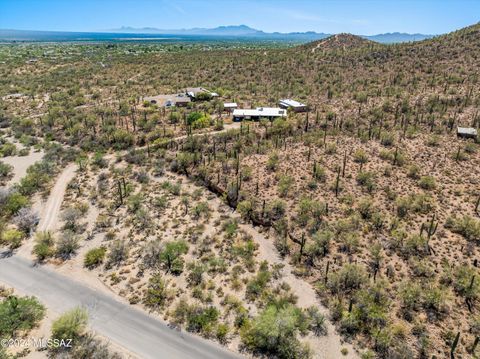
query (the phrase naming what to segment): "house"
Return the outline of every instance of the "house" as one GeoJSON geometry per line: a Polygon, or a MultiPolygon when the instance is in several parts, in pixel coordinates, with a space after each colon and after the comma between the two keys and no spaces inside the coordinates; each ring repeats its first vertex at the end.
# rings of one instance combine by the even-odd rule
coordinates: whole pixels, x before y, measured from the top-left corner
{"type": "Polygon", "coordinates": [[[229,102],[231,103],[224,103],[223,107],[225,112],[232,112],[236,109],[238,108],[237,103],[233,102],[229,102]]]}
{"type": "Polygon", "coordinates": [[[193,88],[187,88],[185,89],[185,93],[192,101],[195,100],[200,100],[208,98],[216,97],[220,96],[216,93],[210,91],[202,87],[195,87],[193,88]],[[200,95],[203,94],[205,95],[200,95]],[[201,97],[204,96],[206,97],[201,97]]]}
{"type": "Polygon", "coordinates": [[[245,119],[254,120],[258,120],[262,118],[266,118],[270,120],[279,117],[286,117],[288,112],[284,109],[278,108],[261,107],[254,109],[237,109],[233,110],[233,121],[241,121],[245,119]]]}
{"type": "Polygon", "coordinates": [[[478,133],[476,129],[475,128],[457,127],[457,137],[464,138],[471,138],[476,139],[478,135],[478,133]]]}
{"type": "Polygon", "coordinates": [[[185,107],[191,102],[190,98],[182,93],[181,94],[159,95],[147,97],[143,97],[143,101],[147,101],[160,107],[174,107],[172,106],[181,107],[185,107]]]}
{"type": "Polygon", "coordinates": [[[284,109],[288,109],[290,108],[295,112],[304,112],[308,111],[308,106],[304,104],[294,100],[290,99],[281,99],[279,102],[279,106],[284,109]]]}

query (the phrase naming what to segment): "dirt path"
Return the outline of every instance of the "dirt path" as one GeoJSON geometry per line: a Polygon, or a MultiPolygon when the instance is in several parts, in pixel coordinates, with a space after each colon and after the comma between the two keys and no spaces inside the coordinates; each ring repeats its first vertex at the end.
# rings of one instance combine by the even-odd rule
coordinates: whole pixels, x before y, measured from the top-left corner
{"type": "Polygon", "coordinates": [[[56,182],[46,203],[42,207],[40,211],[40,221],[36,231],[52,231],[58,228],[60,210],[68,183],[74,178],[77,165],[75,164],[70,164],[61,173],[56,182]]]}

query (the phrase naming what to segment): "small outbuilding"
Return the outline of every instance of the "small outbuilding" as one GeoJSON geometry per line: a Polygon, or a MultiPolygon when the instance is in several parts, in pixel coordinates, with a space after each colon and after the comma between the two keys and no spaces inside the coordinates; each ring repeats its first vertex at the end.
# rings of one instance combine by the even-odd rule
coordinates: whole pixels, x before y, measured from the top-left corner
{"type": "Polygon", "coordinates": [[[295,112],[307,112],[308,110],[308,106],[295,100],[289,99],[281,99],[279,102],[279,106],[284,109],[288,109],[290,108],[295,112]]]}
{"type": "Polygon", "coordinates": [[[238,108],[237,103],[233,102],[227,102],[223,104],[224,111],[228,112],[232,112],[236,109],[238,108]]]}
{"type": "Polygon", "coordinates": [[[461,127],[457,127],[457,137],[464,138],[469,138],[476,139],[478,135],[478,131],[474,128],[461,127]]]}

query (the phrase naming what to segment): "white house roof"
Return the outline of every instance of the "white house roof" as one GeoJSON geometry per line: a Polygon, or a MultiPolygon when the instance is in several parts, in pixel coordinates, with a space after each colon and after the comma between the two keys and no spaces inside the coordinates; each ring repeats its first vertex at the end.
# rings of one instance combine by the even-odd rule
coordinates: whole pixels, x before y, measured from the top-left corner
{"type": "Polygon", "coordinates": [[[235,108],[237,107],[237,103],[233,102],[229,103],[224,103],[224,108],[235,108]]]}
{"type": "Polygon", "coordinates": [[[291,99],[281,99],[279,102],[280,105],[283,105],[287,107],[305,107],[306,105],[295,100],[291,99]]]}
{"type": "Polygon", "coordinates": [[[465,134],[475,136],[477,135],[477,130],[474,128],[458,127],[457,129],[457,133],[461,134],[465,134]]]}
{"type": "Polygon", "coordinates": [[[287,116],[287,113],[285,109],[278,108],[262,107],[255,109],[260,112],[260,116],[273,117],[283,117],[287,116]]]}
{"type": "Polygon", "coordinates": [[[233,112],[233,116],[239,116],[243,117],[252,116],[260,116],[258,111],[255,109],[235,109],[233,112]]]}
{"type": "Polygon", "coordinates": [[[256,117],[286,117],[287,115],[287,111],[283,109],[279,108],[260,107],[256,109],[235,109],[233,112],[233,116],[241,116],[245,117],[249,116],[256,117]]]}

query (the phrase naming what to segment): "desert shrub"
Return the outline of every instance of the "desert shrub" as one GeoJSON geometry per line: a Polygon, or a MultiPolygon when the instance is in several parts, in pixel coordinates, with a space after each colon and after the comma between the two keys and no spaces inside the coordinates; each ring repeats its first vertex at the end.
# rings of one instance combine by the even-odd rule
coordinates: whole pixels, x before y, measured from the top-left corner
{"type": "Polygon", "coordinates": [[[244,325],[241,330],[241,339],[244,345],[252,352],[278,358],[310,358],[310,351],[298,340],[297,335],[305,332],[305,317],[301,310],[293,305],[289,304],[282,306],[271,304],[262,311],[250,322],[244,325]]]}
{"type": "Polygon", "coordinates": [[[368,162],[368,156],[365,150],[361,149],[357,149],[353,154],[354,162],[364,164],[368,162]]]}
{"type": "Polygon", "coordinates": [[[187,316],[187,330],[194,332],[201,333],[205,335],[208,335],[213,332],[214,329],[217,324],[220,313],[217,308],[212,306],[208,307],[204,307],[192,306],[189,310],[187,316]]]}
{"type": "Polygon", "coordinates": [[[268,219],[269,218],[271,221],[275,221],[279,220],[285,215],[286,211],[286,203],[279,199],[275,199],[268,207],[268,209],[266,214],[268,219]]]}
{"type": "Polygon", "coordinates": [[[218,324],[216,331],[216,337],[219,342],[223,344],[227,344],[228,334],[230,330],[229,325],[221,323],[223,324],[218,324]]]}
{"type": "Polygon", "coordinates": [[[428,253],[428,240],[427,238],[417,234],[413,234],[404,241],[404,245],[402,249],[402,253],[406,256],[417,255],[424,255],[428,253]]]}
{"type": "Polygon", "coordinates": [[[312,237],[312,240],[307,243],[305,250],[305,254],[312,260],[317,257],[322,257],[326,256],[329,251],[330,244],[333,238],[334,234],[329,230],[324,230],[316,232],[312,237]]]}
{"type": "Polygon", "coordinates": [[[187,280],[191,285],[195,286],[201,284],[201,283],[203,279],[203,275],[206,271],[207,267],[203,264],[193,262],[188,264],[189,274],[188,272],[187,280]]]}
{"type": "Polygon", "coordinates": [[[142,207],[144,200],[144,198],[142,194],[140,193],[136,194],[133,194],[128,197],[127,202],[128,208],[131,213],[135,213],[142,207]]]}
{"type": "Polygon", "coordinates": [[[288,195],[291,188],[294,182],[294,181],[293,177],[286,175],[282,175],[280,178],[278,185],[278,190],[280,197],[285,197],[288,195]]]}
{"type": "Polygon", "coordinates": [[[465,145],[464,150],[465,152],[469,154],[473,154],[477,152],[477,147],[479,146],[474,143],[470,142],[469,142],[465,145]]]}
{"type": "Polygon", "coordinates": [[[210,209],[207,202],[198,202],[193,208],[193,217],[197,219],[203,216],[206,218],[208,218],[210,211],[210,209]]]}
{"type": "Polygon", "coordinates": [[[1,209],[2,213],[9,217],[17,214],[20,209],[28,205],[28,198],[19,192],[14,190],[15,191],[5,191],[2,195],[1,204],[2,202],[1,209]]]}
{"type": "Polygon", "coordinates": [[[423,303],[422,304],[425,309],[439,313],[445,310],[447,302],[449,298],[449,293],[447,288],[438,285],[437,283],[432,282],[427,284],[424,289],[423,303]]]}
{"type": "Polygon", "coordinates": [[[238,227],[238,223],[236,219],[233,219],[231,218],[222,223],[222,229],[225,233],[225,236],[228,238],[234,238],[237,233],[238,227]]]}
{"type": "Polygon", "coordinates": [[[125,240],[116,240],[110,245],[109,250],[107,266],[113,266],[118,265],[123,262],[128,258],[129,250],[128,244],[127,244],[125,240]]]}
{"type": "Polygon", "coordinates": [[[422,189],[429,190],[435,189],[436,185],[436,182],[434,177],[428,176],[422,176],[419,181],[418,184],[422,189]]]}
{"type": "Polygon", "coordinates": [[[155,310],[163,309],[169,296],[167,285],[166,281],[162,277],[159,273],[155,274],[149,279],[147,289],[143,301],[146,306],[155,310]]]}
{"type": "Polygon", "coordinates": [[[28,207],[22,207],[17,213],[13,220],[17,227],[25,233],[28,234],[32,231],[39,222],[39,218],[38,214],[28,207]]]}
{"type": "Polygon", "coordinates": [[[320,164],[315,164],[314,169],[313,177],[318,181],[323,183],[326,182],[327,177],[325,168],[319,165],[320,164]]]}
{"type": "Polygon", "coordinates": [[[328,143],[325,149],[325,153],[331,155],[336,153],[337,149],[337,147],[335,143],[328,143]]]}
{"type": "Polygon", "coordinates": [[[376,185],[375,181],[375,177],[374,173],[366,171],[365,172],[361,172],[357,175],[356,179],[358,184],[363,187],[369,192],[371,192],[375,189],[376,185]]]}
{"type": "Polygon", "coordinates": [[[327,283],[327,288],[334,294],[345,293],[349,293],[356,290],[360,289],[362,285],[366,283],[367,278],[365,270],[362,266],[355,264],[344,264],[340,270],[334,273],[330,274],[327,283]]]}
{"type": "Polygon", "coordinates": [[[358,236],[358,234],[354,232],[349,232],[341,234],[338,238],[338,239],[340,246],[339,246],[342,251],[344,251],[349,254],[357,252],[358,249],[360,244],[358,236]]]}
{"type": "Polygon", "coordinates": [[[237,205],[237,212],[240,214],[242,218],[247,220],[252,218],[254,212],[253,201],[251,200],[242,200],[244,201],[240,201],[237,205]]]}
{"type": "Polygon", "coordinates": [[[269,157],[267,161],[267,169],[270,171],[274,171],[277,169],[279,161],[279,157],[277,153],[272,153],[269,157]]]}
{"type": "Polygon", "coordinates": [[[440,143],[440,137],[437,135],[430,135],[426,141],[427,146],[432,147],[438,147],[440,143]]]}
{"type": "Polygon", "coordinates": [[[79,223],[78,223],[83,214],[81,210],[75,206],[71,206],[62,211],[61,218],[63,222],[64,220],[64,228],[73,232],[77,231],[79,223]]]}
{"type": "Polygon", "coordinates": [[[309,325],[309,330],[313,332],[316,336],[322,335],[326,335],[327,333],[326,320],[324,315],[320,313],[319,309],[315,306],[311,306],[306,309],[306,313],[305,314],[307,318],[309,325]]]}
{"type": "Polygon", "coordinates": [[[407,172],[407,176],[412,179],[419,179],[420,177],[420,168],[418,165],[414,164],[409,166],[407,172]]]}
{"type": "Polygon", "coordinates": [[[88,314],[87,310],[79,307],[73,309],[66,312],[53,322],[51,332],[51,336],[53,339],[64,340],[72,339],[74,343],[84,334],[88,323],[88,314]]]}
{"type": "Polygon", "coordinates": [[[12,177],[13,173],[13,166],[10,165],[0,161],[0,183],[6,181],[12,177]]]}
{"type": "Polygon", "coordinates": [[[389,295],[389,288],[385,281],[377,281],[377,282],[366,287],[356,292],[354,300],[355,304],[353,307],[351,314],[354,319],[359,325],[360,328],[365,331],[370,331],[374,329],[387,327],[389,310],[391,301],[389,295]]]}
{"type": "Polygon", "coordinates": [[[375,212],[376,212],[376,209],[374,205],[372,200],[369,198],[362,198],[359,202],[357,208],[358,211],[361,217],[366,220],[370,220],[375,212]]]}
{"type": "Polygon", "coordinates": [[[253,172],[252,168],[247,166],[243,166],[241,170],[241,175],[242,181],[247,182],[251,180],[253,172]]]}
{"type": "Polygon", "coordinates": [[[4,144],[0,146],[0,157],[4,157],[13,156],[16,154],[17,150],[16,145],[12,143],[4,143],[4,144]]]}
{"type": "Polygon", "coordinates": [[[413,194],[406,196],[402,197],[398,197],[395,202],[397,209],[397,214],[401,219],[407,216],[409,212],[425,214],[429,213],[433,209],[434,205],[433,198],[430,196],[422,193],[420,194],[413,194]]]}
{"type": "Polygon", "coordinates": [[[395,137],[393,133],[389,132],[383,132],[381,136],[380,141],[383,146],[389,147],[393,146],[393,145],[395,141],[395,137]]]}
{"type": "Polygon", "coordinates": [[[449,229],[453,232],[462,235],[465,239],[475,241],[480,241],[480,221],[473,218],[469,216],[464,216],[462,218],[450,217],[446,221],[445,227],[449,229]]]}
{"type": "Polygon", "coordinates": [[[0,244],[8,246],[11,250],[15,249],[21,246],[23,240],[25,236],[22,232],[15,229],[8,229],[1,233],[0,238],[0,244]]]}
{"type": "Polygon", "coordinates": [[[315,200],[310,199],[306,197],[302,197],[298,205],[297,209],[296,220],[300,226],[308,228],[312,231],[317,231],[322,221],[322,217],[327,214],[327,207],[325,203],[319,202],[315,200]]]}
{"type": "Polygon", "coordinates": [[[98,168],[107,168],[108,164],[108,161],[104,158],[104,154],[102,152],[98,152],[98,150],[94,155],[92,159],[92,165],[98,168]]]}
{"type": "Polygon", "coordinates": [[[400,283],[397,293],[399,299],[403,310],[407,312],[417,310],[419,309],[421,304],[422,298],[422,289],[419,283],[409,280],[407,280],[400,283]]]}
{"type": "Polygon", "coordinates": [[[78,242],[79,242],[77,235],[73,232],[69,230],[65,230],[58,239],[56,243],[56,256],[64,260],[70,259],[76,252],[80,246],[78,242]]]}
{"type": "Polygon", "coordinates": [[[99,247],[89,250],[86,254],[84,260],[84,266],[90,269],[94,268],[98,266],[103,263],[105,256],[106,252],[106,248],[104,247],[99,247]]]}
{"type": "Polygon", "coordinates": [[[272,275],[268,268],[268,263],[265,261],[260,264],[260,267],[255,277],[248,282],[246,288],[246,298],[251,301],[258,299],[262,294],[266,288],[271,279],[272,275]]]}
{"type": "Polygon", "coordinates": [[[465,265],[460,265],[455,268],[453,275],[453,287],[456,292],[467,300],[472,301],[477,299],[480,295],[480,281],[476,278],[478,278],[478,273],[476,269],[472,267],[465,265]]]}
{"type": "Polygon", "coordinates": [[[162,211],[166,209],[168,207],[169,201],[168,197],[164,195],[163,196],[155,197],[153,201],[153,205],[157,208],[162,211]]]}
{"type": "Polygon", "coordinates": [[[55,252],[54,247],[55,241],[51,233],[47,231],[43,232],[37,232],[35,239],[35,242],[32,253],[36,256],[37,260],[41,262],[42,261],[52,256],[55,252]]]}

